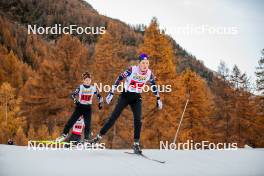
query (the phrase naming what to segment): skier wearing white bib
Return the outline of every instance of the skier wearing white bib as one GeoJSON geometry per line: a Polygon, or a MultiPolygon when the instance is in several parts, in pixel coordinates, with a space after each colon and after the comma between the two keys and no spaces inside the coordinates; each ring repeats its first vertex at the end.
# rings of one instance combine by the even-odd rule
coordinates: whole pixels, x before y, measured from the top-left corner
{"type": "Polygon", "coordinates": [[[74,144],[78,144],[81,140],[82,132],[85,126],[83,116],[81,116],[75,123],[72,128],[72,131],[70,136],[67,141],[69,142],[73,142],[74,144]]]}
{"type": "Polygon", "coordinates": [[[97,95],[97,97],[99,102],[98,106],[100,110],[102,107],[103,99],[97,90],[95,86],[91,85],[91,76],[88,72],[84,72],[82,76],[83,82],[75,91],[71,96],[73,100],[76,105],[76,107],[71,117],[66,124],[64,128],[63,133],[63,134],[55,140],[59,142],[65,141],[68,135],[69,131],[80,117],[81,116],[83,116],[84,124],[85,124],[84,133],[84,142],[86,142],[90,143],[90,127],[91,123],[92,105],[92,101],[93,95],[97,95]]]}
{"type": "Polygon", "coordinates": [[[124,78],[125,80],[124,89],[119,97],[118,102],[114,110],[111,115],[106,122],[97,135],[92,141],[92,142],[96,143],[100,141],[103,135],[105,135],[107,132],[114,124],[120,115],[123,109],[129,104],[133,113],[134,121],[134,140],[133,149],[135,153],[141,154],[142,152],[139,145],[141,128],[142,124],[141,120],[142,116],[142,104],[141,95],[143,86],[149,81],[152,87],[152,91],[157,98],[157,105],[158,109],[162,109],[162,104],[157,87],[155,83],[154,76],[149,68],[149,64],[148,55],[142,53],[139,57],[139,63],[137,66],[133,66],[127,69],[125,72],[121,73],[115,82],[114,87],[110,92],[106,98],[107,105],[109,104],[113,98],[114,92],[117,87],[124,78]]]}

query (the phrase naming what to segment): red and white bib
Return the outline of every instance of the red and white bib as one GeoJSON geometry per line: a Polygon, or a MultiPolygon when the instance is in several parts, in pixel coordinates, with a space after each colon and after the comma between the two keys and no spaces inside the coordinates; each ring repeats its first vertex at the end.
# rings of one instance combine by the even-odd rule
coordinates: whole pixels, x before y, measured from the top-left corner
{"type": "Polygon", "coordinates": [[[96,91],[96,87],[91,85],[90,84],[89,88],[87,88],[82,85],[80,85],[79,98],[80,105],[81,104],[86,104],[84,105],[91,104],[92,104],[92,100],[93,96],[96,91]]]}
{"type": "Polygon", "coordinates": [[[132,70],[131,75],[127,76],[125,82],[125,90],[131,92],[142,93],[142,89],[143,87],[150,78],[151,76],[151,71],[149,68],[145,74],[142,74],[140,70],[139,66],[132,66],[132,70]]]}
{"type": "Polygon", "coordinates": [[[81,135],[82,133],[82,131],[85,125],[84,122],[83,117],[80,117],[78,120],[78,122],[77,120],[73,127],[72,132],[72,134],[81,135]]]}

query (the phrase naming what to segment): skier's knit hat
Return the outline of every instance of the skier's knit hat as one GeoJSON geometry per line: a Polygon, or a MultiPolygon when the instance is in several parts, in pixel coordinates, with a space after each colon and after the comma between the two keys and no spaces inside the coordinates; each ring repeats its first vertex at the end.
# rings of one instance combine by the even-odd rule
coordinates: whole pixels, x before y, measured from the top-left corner
{"type": "Polygon", "coordinates": [[[148,60],[149,56],[147,54],[143,53],[141,54],[140,54],[138,58],[140,61],[144,60],[148,60]]]}

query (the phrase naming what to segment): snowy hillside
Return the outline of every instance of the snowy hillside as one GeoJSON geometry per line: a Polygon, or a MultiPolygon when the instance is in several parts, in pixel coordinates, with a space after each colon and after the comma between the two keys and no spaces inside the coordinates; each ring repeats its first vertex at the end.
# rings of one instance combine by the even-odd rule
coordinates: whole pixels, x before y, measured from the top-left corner
{"type": "Polygon", "coordinates": [[[6,145],[0,145],[0,176],[57,176],[61,175],[66,176],[88,175],[119,176],[124,176],[128,175],[133,176],[142,175],[140,176],[152,175],[174,175],[183,176],[193,175],[210,176],[215,175],[224,176],[228,175],[232,176],[237,175],[254,176],[252,175],[259,176],[264,175],[264,170],[263,166],[264,160],[264,149],[242,149],[234,151],[177,151],[143,150],[144,153],[150,157],[166,161],[166,163],[162,164],[155,162],[133,155],[125,154],[124,151],[130,151],[128,150],[105,150],[97,151],[77,150],[67,151],[63,150],[59,151],[49,150],[27,150],[27,147],[10,146],[6,145]]]}

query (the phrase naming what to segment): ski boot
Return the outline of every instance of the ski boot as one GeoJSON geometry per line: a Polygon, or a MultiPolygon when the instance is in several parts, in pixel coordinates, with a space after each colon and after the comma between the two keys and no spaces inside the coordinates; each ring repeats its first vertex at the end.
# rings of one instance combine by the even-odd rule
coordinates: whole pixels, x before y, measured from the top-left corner
{"type": "Polygon", "coordinates": [[[54,140],[59,143],[60,142],[66,141],[64,140],[66,139],[68,135],[67,134],[63,134],[59,137],[55,139],[57,140],[54,140]]]}
{"type": "Polygon", "coordinates": [[[84,145],[91,145],[93,143],[93,139],[89,139],[91,138],[87,139],[84,139],[83,142],[84,145]]]}
{"type": "Polygon", "coordinates": [[[94,144],[99,143],[99,142],[102,138],[103,137],[99,134],[97,134],[96,137],[91,140],[91,143],[94,144]]]}
{"type": "Polygon", "coordinates": [[[137,154],[142,154],[142,150],[140,148],[139,142],[134,142],[133,147],[134,153],[137,154]]]}
{"type": "Polygon", "coordinates": [[[82,144],[85,149],[87,149],[91,148],[92,144],[92,140],[90,139],[84,139],[78,144],[82,144]]]}

